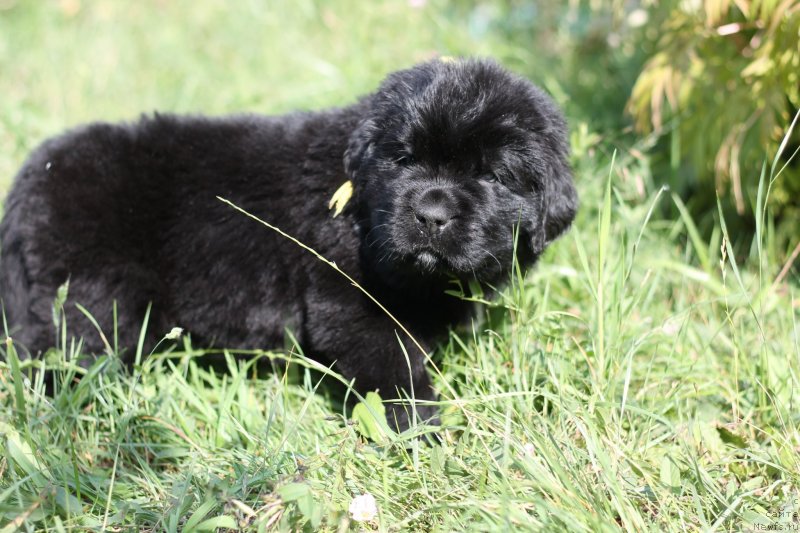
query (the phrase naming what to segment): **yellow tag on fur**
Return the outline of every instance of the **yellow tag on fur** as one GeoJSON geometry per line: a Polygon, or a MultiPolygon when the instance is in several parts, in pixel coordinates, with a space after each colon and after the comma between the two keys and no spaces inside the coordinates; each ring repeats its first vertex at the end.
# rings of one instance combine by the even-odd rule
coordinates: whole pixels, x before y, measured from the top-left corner
{"type": "Polygon", "coordinates": [[[348,180],[338,188],[329,201],[329,209],[334,209],[333,218],[334,218],[340,214],[352,196],[353,192],[353,186],[352,182],[348,180]]]}

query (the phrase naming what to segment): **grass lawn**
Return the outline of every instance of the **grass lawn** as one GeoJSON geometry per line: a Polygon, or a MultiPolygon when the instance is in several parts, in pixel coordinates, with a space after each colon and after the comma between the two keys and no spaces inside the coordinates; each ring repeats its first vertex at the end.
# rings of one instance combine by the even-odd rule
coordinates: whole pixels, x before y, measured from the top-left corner
{"type": "MultiPolygon", "coordinates": [[[[742,242],[720,222],[709,239],[701,236],[688,214],[664,220],[662,207],[684,204],[654,183],[647,157],[632,147],[613,143],[616,132],[593,131],[590,117],[572,116],[574,166],[583,204],[577,222],[531,273],[515,276],[496,298],[482,306],[472,327],[455,333],[433,354],[444,427],[435,442],[417,437],[423,426],[398,436],[376,432],[369,409],[345,410],[338,376],[291,349],[286,369],[260,373],[254,366],[274,356],[257,351],[244,360],[223,353],[224,372],[204,366],[202,348],[185,340],[182,349],[153,355],[131,370],[122,368],[114,357],[101,359],[76,385],[68,358],[78,347],[68,338],[48,359],[59,370],[55,395],[45,395],[41,381],[28,379],[32,363],[18,360],[10,349],[0,367],[0,531],[105,531],[319,530],[506,531],[720,530],[799,526],[791,512],[800,512],[800,288],[796,272],[782,272],[786,251],[776,249],[769,216],[759,220],[755,242],[742,242]],[[378,515],[366,522],[352,521],[348,509],[354,497],[374,495],[378,515]]],[[[415,7],[415,2],[297,1],[52,1],[0,0],[0,194],[4,195],[27,152],[46,137],[83,121],[129,119],[153,110],[216,114],[246,110],[267,113],[347,104],[374,87],[386,72],[438,54],[492,55],[550,89],[569,110],[568,87],[561,92],[530,51],[513,48],[473,16],[441,1],[415,7]]],[[[780,169],[767,167],[763,188],[780,169]]]]}

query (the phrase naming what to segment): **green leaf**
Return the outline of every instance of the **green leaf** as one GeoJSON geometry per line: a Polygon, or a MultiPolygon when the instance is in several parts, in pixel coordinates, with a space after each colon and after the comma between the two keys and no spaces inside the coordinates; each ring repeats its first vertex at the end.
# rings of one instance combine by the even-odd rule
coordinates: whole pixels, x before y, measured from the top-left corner
{"type": "Polygon", "coordinates": [[[303,483],[290,483],[277,489],[278,494],[284,502],[291,502],[295,504],[302,515],[310,521],[315,528],[321,520],[321,511],[317,508],[313,493],[308,485],[303,483]]]}
{"type": "Polygon", "coordinates": [[[301,483],[290,483],[280,487],[276,491],[284,502],[294,502],[310,493],[310,488],[307,484],[301,483]]]}
{"type": "Polygon", "coordinates": [[[765,478],[762,476],[757,476],[741,484],[740,489],[745,492],[753,491],[754,490],[765,487],[765,478]]]}
{"type": "Polygon", "coordinates": [[[445,453],[442,447],[435,444],[431,449],[430,456],[430,465],[432,473],[436,475],[440,475],[444,473],[446,458],[445,453]]]}
{"type": "Polygon", "coordinates": [[[660,476],[660,480],[664,485],[673,489],[679,488],[681,484],[681,476],[679,468],[677,466],[669,456],[664,456],[661,461],[660,476]]]}
{"type": "Polygon", "coordinates": [[[238,530],[238,525],[234,518],[226,515],[222,515],[205,520],[197,525],[193,531],[215,531],[220,528],[238,530]]]}
{"type": "Polygon", "coordinates": [[[744,510],[741,515],[743,520],[746,525],[752,528],[756,525],[766,526],[772,523],[772,520],[765,516],[754,511],[750,510],[744,510]]]}
{"type": "Polygon", "coordinates": [[[57,487],[55,490],[55,501],[59,508],[68,516],[76,516],[82,514],[82,506],[80,501],[74,495],[70,493],[63,487],[57,487]]]}
{"type": "Polygon", "coordinates": [[[43,489],[47,484],[47,480],[50,476],[46,466],[42,465],[39,461],[31,446],[12,428],[8,427],[3,430],[6,434],[6,457],[12,461],[14,465],[33,481],[38,490],[43,489]]]}
{"type": "Polygon", "coordinates": [[[746,439],[732,432],[723,426],[719,426],[716,428],[720,438],[724,443],[734,446],[738,448],[743,449],[747,448],[748,446],[746,439]]]}
{"type": "Polygon", "coordinates": [[[714,425],[710,423],[698,422],[696,426],[699,432],[699,437],[706,450],[714,457],[718,457],[725,452],[725,448],[723,442],[718,434],[714,425]]]}
{"type": "Polygon", "coordinates": [[[386,411],[381,398],[377,392],[368,392],[364,400],[355,406],[352,413],[353,420],[357,422],[357,428],[360,433],[367,438],[377,442],[386,438],[391,432],[386,421],[386,411]]]}
{"type": "Polygon", "coordinates": [[[183,529],[184,533],[188,533],[196,530],[205,516],[212,510],[216,503],[213,499],[209,499],[199,506],[189,519],[186,522],[183,529]]]}

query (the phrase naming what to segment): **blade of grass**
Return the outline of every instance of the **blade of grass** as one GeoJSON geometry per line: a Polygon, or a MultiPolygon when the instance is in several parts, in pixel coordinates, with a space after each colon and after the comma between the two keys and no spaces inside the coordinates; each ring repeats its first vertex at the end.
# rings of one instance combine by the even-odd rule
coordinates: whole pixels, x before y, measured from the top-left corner
{"type": "Polygon", "coordinates": [[[704,271],[708,273],[712,273],[712,267],[705,246],[698,230],[687,208],[679,196],[673,193],[671,196],[679,212],[693,246],[695,252],[699,260],[704,271]]]}

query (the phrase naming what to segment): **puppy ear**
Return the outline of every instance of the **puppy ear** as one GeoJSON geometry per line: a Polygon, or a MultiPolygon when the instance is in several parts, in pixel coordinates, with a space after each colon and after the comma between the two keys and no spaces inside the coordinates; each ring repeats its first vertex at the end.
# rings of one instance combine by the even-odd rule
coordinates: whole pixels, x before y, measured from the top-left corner
{"type": "Polygon", "coordinates": [[[363,163],[371,157],[374,148],[375,128],[376,130],[375,122],[372,118],[366,117],[360,121],[351,134],[344,155],[343,159],[346,175],[352,181],[357,182],[360,169],[363,163]]]}
{"type": "Polygon", "coordinates": [[[544,200],[545,216],[543,221],[545,229],[544,233],[545,239],[545,245],[550,243],[567,230],[574,219],[578,205],[577,193],[573,184],[572,173],[569,165],[563,157],[559,157],[557,162],[551,168],[544,185],[544,200]]]}

